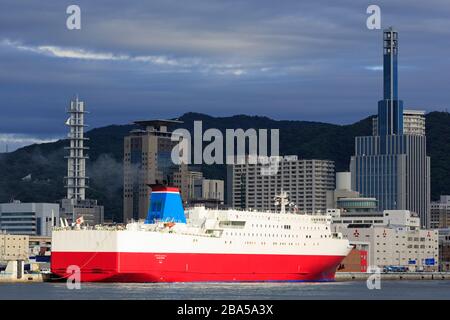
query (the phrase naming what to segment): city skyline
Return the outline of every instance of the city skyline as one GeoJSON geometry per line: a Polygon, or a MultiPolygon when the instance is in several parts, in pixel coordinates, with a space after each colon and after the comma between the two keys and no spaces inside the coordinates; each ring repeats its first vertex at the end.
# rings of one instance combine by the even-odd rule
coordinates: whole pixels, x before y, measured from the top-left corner
{"type": "MultiPolygon", "coordinates": [[[[382,87],[380,49],[377,45],[382,31],[366,29],[366,5],[345,1],[337,5],[324,0],[317,4],[301,4],[291,1],[275,8],[270,2],[226,3],[197,1],[186,5],[155,1],[150,5],[132,3],[117,15],[117,2],[107,7],[80,1],[82,30],[67,30],[65,26],[67,3],[53,4],[18,3],[5,1],[9,9],[0,13],[0,67],[5,71],[0,77],[4,117],[0,127],[1,150],[10,141],[10,151],[15,148],[13,141],[18,145],[62,138],[65,131],[62,119],[69,99],[79,94],[93,114],[89,121],[92,127],[129,123],[138,118],[172,118],[191,111],[220,116],[239,114],[256,114],[273,118],[316,121],[342,124],[351,123],[373,114],[382,87]]],[[[402,54],[399,73],[401,84],[399,91],[408,109],[446,110],[448,97],[445,86],[448,82],[450,62],[445,58],[450,50],[439,39],[449,31],[447,17],[450,5],[438,0],[423,5],[417,0],[401,6],[399,2],[380,1],[383,28],[392,25],[402,33],[402,54]]]]}

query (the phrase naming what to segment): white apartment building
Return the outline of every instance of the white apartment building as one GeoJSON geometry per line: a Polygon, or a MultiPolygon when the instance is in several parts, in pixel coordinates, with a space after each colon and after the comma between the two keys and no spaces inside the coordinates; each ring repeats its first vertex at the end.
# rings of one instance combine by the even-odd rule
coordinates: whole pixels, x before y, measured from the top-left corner
{"type": "MultiPolygon", "coordinates": [[[[426,132],[426,128],[425,123],[426,122],[425,115],[425,111],[419,110],[411,110],[403,109],[403,133],[406,135],[414,135],[425,136],[426,132]]],[[[378,117],[374,117],[372,120],[373,129],[372,127],[373,136],[378,136],[378,117]]]]}
{"type": "Polygon", "coordinates": [[[297,156],[285,156],[283,157],[278,157],[278,171],[272,175],[263,175],[261,172],[262,164],[258,163],[257,164],[249,163],[248,158],[245,164],[236,164],[228,166],[227,179],[228,204],[234,208],[277,211],[279,207],[275,205],[274,198],[283,191],[287,192],[291,205],[286,210],[310,213],[326,212],[326,195],[328,190],[334,190],[334,162],[327,160],[310,160],[298,159],[297,156]]]}

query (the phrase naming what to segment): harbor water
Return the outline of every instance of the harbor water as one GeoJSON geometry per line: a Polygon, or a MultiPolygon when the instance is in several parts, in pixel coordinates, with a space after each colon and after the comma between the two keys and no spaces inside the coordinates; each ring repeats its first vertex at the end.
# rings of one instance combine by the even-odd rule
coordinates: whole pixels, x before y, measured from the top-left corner
{"type": "Polygon", "coordinates": [[[396,281],[384,280],[380,284],[380,289],[369,290],[365,281],[332,282],[326,283],[163,283],[119,284],[81,283],[81,288],[69,290],[65,283],[0,283],[0,300],[15,299],[63,299],[151,299],[221,299],[241,300],[250,299],[275,300],[284,299],[288,300],[297,299],[301,300],[318,299],[423,299],[450,299],[450,281],[446,280],[437,281],[405,280],[396,281]]]}

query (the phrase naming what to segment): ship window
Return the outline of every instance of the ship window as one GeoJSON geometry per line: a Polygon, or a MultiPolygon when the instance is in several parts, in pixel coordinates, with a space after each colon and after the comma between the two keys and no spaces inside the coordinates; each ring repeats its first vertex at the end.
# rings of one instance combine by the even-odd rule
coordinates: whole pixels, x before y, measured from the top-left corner
{"type": "Polygon", "coordinates": [[[219,226],[219,227],[224,228],[244,228],[246,222],[244,221],[220,221],[219,226]]]}

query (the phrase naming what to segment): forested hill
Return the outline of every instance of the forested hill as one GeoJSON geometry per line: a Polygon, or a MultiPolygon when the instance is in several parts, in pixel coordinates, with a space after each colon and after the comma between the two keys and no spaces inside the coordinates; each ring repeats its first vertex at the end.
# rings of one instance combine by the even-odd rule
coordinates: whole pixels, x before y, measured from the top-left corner
{"type": "MultiPolygon", "coordinates": [[[[329,159],[335,161],[337,171],[348,170],[350,158],[354,151],[354,136],[371,135],[371,116],[351,125],[338,125],[325,123],[302,121],[279,121],[264,117],[241,115],[229,117],[215,117],[194,113],[188,113],[178,118],[185,123],[177,126],[186,128],[192,132],[194,120],[202,120],[203,131],[209,128],[217,128],[224,132],[225,129],[276,128],[280,129],[280,155],[297,155],[301,158],[329,159]]],[[[66,174],[65,147],[68,141],[61,140],[56,142],[28,146],[7,154],[0,154],[0,203],[16,199],[26,202],[53,202],[65,197],[64,178],[66,174]],[[32,179],[22,179],[30,174],[32,179]]],[[[105,216],[120,221],[122,209],[122,189],[123,177],[122,167],[123,137],[135,127],[131,125],[112,125],[91,130],[86,134],[90,138],[89,148],[88,174],[90,178],[90,188],[87,196],[98,199],[105,207],[105,216]]],[[[428,144],[428,153],[431,157],[432,199],[437,199],[440,194],[450,194],[450,114],[443,112],[432,112],[426,115],[428,144]]],[[[207,177],[225,179],[226,174],[224,166],[205,166],[203,169],[207,177]]]]}

